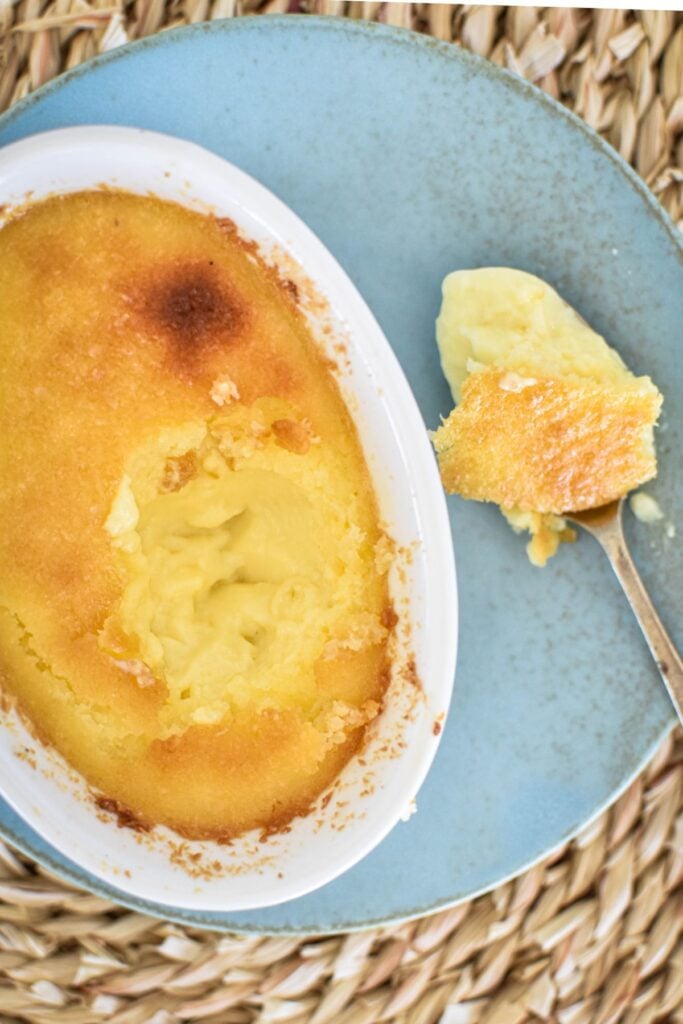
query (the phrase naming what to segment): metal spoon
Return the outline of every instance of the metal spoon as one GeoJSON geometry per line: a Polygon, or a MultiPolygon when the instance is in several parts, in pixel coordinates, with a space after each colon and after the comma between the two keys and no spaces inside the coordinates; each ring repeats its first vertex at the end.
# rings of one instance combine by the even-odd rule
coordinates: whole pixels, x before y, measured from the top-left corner
{"type": "Polygon", "coordinates": [[[564,515],[566,519],[584,528],[599,542],[606,554],[630,604],[662,677],[678,716],[683,724],[683,661],[659,618],[628,550],[622,527],[622,511],[624,498],[598,508],[564,515]]]}

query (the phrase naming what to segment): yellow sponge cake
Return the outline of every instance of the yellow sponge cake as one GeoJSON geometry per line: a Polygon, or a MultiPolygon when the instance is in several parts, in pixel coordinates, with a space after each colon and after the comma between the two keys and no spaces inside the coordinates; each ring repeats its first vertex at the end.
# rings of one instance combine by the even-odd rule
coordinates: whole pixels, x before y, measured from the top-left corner
{"type": "Polygon", "coordinates": [[[188,837],[229,838],[251,828],[274,829],[306,810],[358,748],[368,723],[380,712],[388,676],[388,633],[392,622],[386,574],[375,555],[382,538],[373,488],[356,432],[335,380],[288,288],[240,239],[230,224],[154,198],[110,191],[93,191],[41,201],[22,210],[0,230],[0,549],[0,686],[20,707],[42,740],[54,745],[99,793],[144,825],[163,823],[188,837]]]}

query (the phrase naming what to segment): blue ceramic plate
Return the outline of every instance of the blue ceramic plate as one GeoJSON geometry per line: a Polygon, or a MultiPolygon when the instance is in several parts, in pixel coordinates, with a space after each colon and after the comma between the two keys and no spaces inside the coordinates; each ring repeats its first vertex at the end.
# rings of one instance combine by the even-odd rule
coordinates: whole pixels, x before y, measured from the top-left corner
{"type": "MultiPolygon", "coordinates": [[[[450,407],[433,337],[442,277],[453,268],[486,265],[514,265],[545,277],[619,350],[636,372],[650,374],[665,393],[665,412],[658,438],[661,471],[653,492],[672,521],[683,525],[682,497],[676,486],[683,443],[683,376],[680,371],[683,312],[683,246],[672,225],[627,166],[576,119],[532,87],[455,47],[390,28],[342,20],[286,16],[219,22],[159,35],[78,68],[13,109],[0,124],[0,145],[44,129],[74,124],[115,123],[151,128],[196,141],[235,163],[270,188],[299,214],[337,257],[365,297],[395,349],[431,428],[450,407]]],[[[544,571],[529,566],[523,547],[494,508],[449,499],[461,590],[461,636],[456,688],[446,734],[412,820],[399,826],[361,865],[314,895],[268,910],[231,914],[193,914],[161,907],[167,916],[225,930],[329,932],[426,913],[495,885],[569,837],[629,781],[674,721],[672,711],[632,616],[598,547],[587,537],[563,549],[544,571]]],[[[628,522],[635,558],[678,643],[683,643],[682,546],[659,528],[628,522]]],[[[0,802],[0,831],[12,842],[80,885],[119,897],[51,850],[0,802]]]]}

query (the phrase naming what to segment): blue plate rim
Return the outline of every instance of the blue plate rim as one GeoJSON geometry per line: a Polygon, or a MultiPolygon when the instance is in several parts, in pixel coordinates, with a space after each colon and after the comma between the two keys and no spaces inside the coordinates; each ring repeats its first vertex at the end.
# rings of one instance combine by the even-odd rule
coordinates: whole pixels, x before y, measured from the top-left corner
{"type": "MultiPolygon", "coordinates": [[[[474,71],[500,81],[506,86],[560,116],[616,167],[630,187],[644,203],[648,214],[658,220],[672,242],[678,259],[683,267],[683,236],[644,181],[619,153],[579,116],[532,83],[476,54],[461,47],[411,30],[380,23],[331,15],[275,14],[220,19],[183,26],[136,40],[94,57],[58,75],[0,114],[0,130],[5,129],[45,96],[98,67],[126,58],[144,48],[171,45],[189,35],[227,31],[258,30],[261,24],[292,28],[303,23],[315,30],[362,34],[370,33],[402,46],[417,46],[469,67],[474,71]]],[[[85,873],[70,860],[63,864],[55,861],[49,848],[45,851],[36,849],[8,825],[0,822],[0,835],[20,851],[60,878],[131,910],[176,923],[224,933],[295,936],[311,934],[310,928],[241,926],[206,919],[203,914],[135,898],[85,873]]],[[[645,768],[661,744],[673,730],[677,720],[672,710],[672,719],[661,731],[635,767],[589,817],[561,834],[553,845],[513,869],[493,884],[412,910],[406,915],[385,917],[339,925],[332,929],[316,929],[316,935],[332,935],[349,930],[360,931],[398,923],[437,913],[487,893],[526,872],[588,828],[622,795],[645,768]]]]}
{"type": "Polygon", "coordinates": [[[683,235],[641,177],[620,154],[580,117],[540,88],[506,68],[494,64],[489,60],[462,47],[412,30],[382,23],[333,15],[287,14],[267,14],[218,19],[180,26],[136,40],[97,55],[50,80],[0,114],[0,130],[4,130],[16,118],[22,115],[36,102],[74,79],[89,73],[90,69],[115,61],[123,60],[140,49],[165,45],[187,35],[197,35],[209,32],[250,30],[263,23],[287,28],[302,24],[318,30],[363,33],[369,32],[404,46],[418,45],[443,57],[469,66],[480,73],[499,80],[533,101],[544,105],[556,115],[560,115],[618,168],[628,183],[646,203],[649,212],[657,218],[666,230],[683,264],[683,235]]]}
{"type": "MultiPolygon", "coordinates": [[[[47,853],[35,851],[25,840],[4,823],[0,822],[0,838],[7,840],[18,850],[61,879],[130,910],[184,926],[198,927],[220,934],[253,935],[303,936],[313,934],[310,928],[291,926],[272,926],[265,928],[253,925],[235,926],[235,924],[221,923],[198,912],[135,898],[84,872],[74,862],[67,860],[66,865],[54,861],[49,846],[47,853]]],[[[396,925],[452,909],[463,903],[474,900],[524,874],[587,830],[622,796],[645,769],[661,745],[677,726],[677,719],[673,719],[662,731],[642,757],[636,768],[610,796],[584,821],[562,834],[552,846],[500,878],[494,886],[488,885],[448,900],[413,909],[404,915],[373,918],[362,922],[343,922],[333,928],[315,928],[315,934],[323,937],[396,925]]],[[[226,912],[224,916],[230,919],[230,913],[226,912]]]]}

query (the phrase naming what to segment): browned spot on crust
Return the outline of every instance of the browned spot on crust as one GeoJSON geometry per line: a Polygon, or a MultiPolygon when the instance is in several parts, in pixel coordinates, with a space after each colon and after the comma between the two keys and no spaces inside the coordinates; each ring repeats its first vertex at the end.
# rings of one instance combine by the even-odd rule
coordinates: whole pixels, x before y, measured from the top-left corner
{"type": "Polygon", "coordinates": [[[434,721],[432,730],[434,735],[437,736],[442,732],[445,717],[445,713],[441,711],[436,717],[434,721]]]}
{"type": "Polygon", "coordinates": [[[292,299],[295,304],[298,304],[300,293],[297,285],[291,278],[282,279],[282,287],[286,294],[292,299]]]}
{"type": "Polygon", "coordinates": [[[129,828],[134,831],[144,833],[150,831],[150,826],[146,823],[140,820],[133,812],[118,801],[114,799],[103,796],[95,796],[95,802],[98,808],[115,816],[117,820],[118,827],[123,828],[129,828]]]}
{"type": "Polygon", "coordinates": [[[310,449],[310,432],[304,425],[289,419],[279,419],[272,422],[271,429],[279,446],[296,454],[304,454],[310,449]]]}
{"type": "Polygon", "coordinates": [[[166,461],[159,489],[162,493],[166,493],[180,490],[186,483],[196,475],[197,469],[197,454],[192,450],[182,455],[175,457],[169,457],[166,461]]]}
{"type": "MultiPolygon", "coordinates": [[[[280,825],[274,824],[262,829],[259,836],[259,843],[263,844],[267,842],[269,838],[278,835],[284,835],[289,834],[292,830],[291,825],[280,825]]],[[[308,813],[308,808],[304,813],[304,815],[308,813]]]]}
{"type": "Polygon", "coordinates": [[[217,270],[211,261],[186,263],[182,262],[159,268],[145,285],[134,289],[132,301],[147,330],[162,336],[169,345],[170,355],[176,363],[193,365],[208,351],[231,346],[243,332],[247,321],[247,311],[244,301],[217,270]]]}
{"type": "Polygon", "coordinates": [[[225,217],[216,217],[214,220],[219,229],[240,245],[243,250],[254,255],[258,255],[258,246],[256,242],[244,238],[240,233],[235,223],[231,218],[225,217]]]}
{"type": "Polygon", "coordinates": [[[381,617],[381,624],[389,631],[393,630],[399,621],[398,616],[392,604],[388,603],[383,610],[381,617]]]}
{"type": "Polygon", "coordinates": [[[422,689],[422,685],[418,673],[414,657],[410,657],[407,661],[403,670],[403,675],[407,683],[419,689],[422,689]]]}
{"type": "Polygon", "coordinates": [[[226,321],[230,322],[235,317],[230,302],[226,303],[210,266],[201,265],[182,267],[168,276],[153,296],[152,311],[162,327],[174,336],[177,341],[185,347],[195,347],[203,335],[222,326],[226,321]]]}

